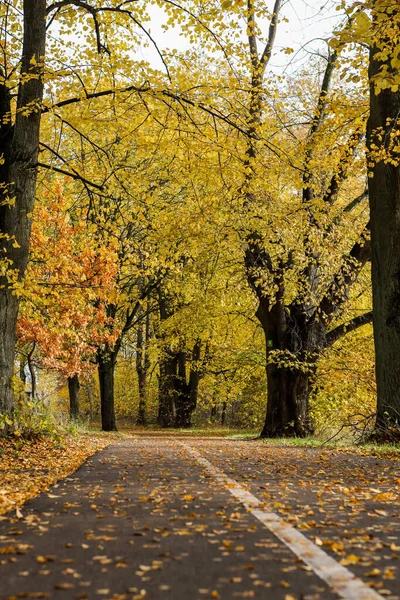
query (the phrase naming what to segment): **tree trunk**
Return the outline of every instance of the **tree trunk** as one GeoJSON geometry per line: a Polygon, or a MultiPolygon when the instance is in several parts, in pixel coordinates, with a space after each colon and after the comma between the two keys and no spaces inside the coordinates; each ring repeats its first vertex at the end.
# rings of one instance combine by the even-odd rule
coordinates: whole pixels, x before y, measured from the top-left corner
{"type": "MultiPolygon", "coordinates": [[[[34,204],[37,173],[37,161],[39,145],[39,131],[41,114],[40,107],[43,96],[43,81],[42,76],[46,34],[46,0],[23,0],[24,21],[23,48],[20,74],[25,75],[24,82],[19,84],[16,116],[14,124],[8,122],[6,116],[10,111],[11,94],[5,83],[0,85],[0,137],[2,141],[3,162],[0,166],[0,213],[0,232],[3,237],[0,261],[7,266],[8,272],[14,271],[17,278],[22,279],[25,273],[28,258],[31,227],[31,216],[34,204]],[[22,110],[29,105],[33,108],[26,111],[22,110]],[[9,198],[15,199],[10,203],[9,198]]],[[[12,388],[16,337],[16,326],[19,304],[19,300],[13,293],[13,285],[6,276],[1,278],[0,285],[0,413],[12,412],[14,403],[12,388]]],[[[5,66],[0,68],[0,76],[6,76],[5,66]]]]}
{"type": "Polygon", "coordinates": [[[100,389],[101,405],[101,411],[102,431],[117,431],[114,406],[114,384],[115,356],[111,353],[106,352],[99,352],[97,358],[100,389]]]}
{"type": "Polygon", "coordinates": [[[35,344],[33,348],[33,349],[28,355],[27,360],[30,378],[31,386],[31,397],[33,401],[36,397],[36,375],[34,365],[32,360],[32,356],[35,348],[35,344]]]}
{"type": "Polygon", "coordinates": [[[226,400],[225,402],[224,400],[222,404],[221,417],[221,426],[224,426],[226,422],[227,404],[226,400]]]}
{"type": "Polygon", "coordinates": [[[159,393],[159,407],[157,421],[159,426],[165,428],[173,426],[174,420],[174,404],[175,384],[177,364],[177,356],[166,353],[160,359],[159,393]]]}
{"type": "Polygon", "coordinates": [[[309,399],[314,377],[314,365],[324,347],[325,329],[322,323],[313,321],[307,322],[302,314],[298,317],[289,314],[289,310],[280,301],[271,307],[261,300],[257,312],[257,316],[263,328],[266,340],[267,409],[265,422],[260,437],[284,437],[290,436],[305,437],[313,433],[313,428],[309,415],[309,399]]]}
{"type": "Polygon", "coordinates": [[[294,369],[280,367],[274,364],[267,364],[267,390],[268,398],[266,419],[260,437],[285,437],[290,436],[305,437],[313,432],[309,419],[309,398],[312,387],[310,374],[294,369]]]}
{"type": "Polygon", "coordinates": [[[25,371],[26,359],[25,357],[21,355],[20,359],[19,376],[24,385],[25,383],[26,385],[26,375],[25,371]]]}
{"type": "Polygon", "coordinates": [[[186,367],[186,352],[180,352],[178,356],[178,375],[176,385],[176,394],[175,398],[176,408],[176,418],[175,427],[190,428],[192,425],[192,415],[197,405],[198,391],[200,379],[202,374],[199,363],[201,347],[201,342],[197,341],[194,345],[191,355],[191,366],[189,378],[189,382],[187,382],[186,367]]]}
{"type": "Polygon", "coordinates": [[[76,373],[73,377],[68,377],[69,403],[70,402],[69,410],[69,414],[71,419],[77,419],[79,416],[79,391],[80,387],[78,375],[76,373]]]}
{"type": "Polygon", "coordinates": [[[177,375],[175,378],[175,394],[174,396],[176,413],[175,414],[175,427],[180,428],[189,428],[191,423],[190,398],[190,391],[186,379],[187,378],[186,371],[186,352],[181,351],[177,355],[177,362],[178,370],[177,375]]]}
{"type": "MultiPolygon", "coordinates": [[[[173,354],[164,342],[164,334],[162,331],[160,337],[162,342],[161,347],[159,383],[159,405],[157,421],[158,425],[165,428],[174,426],[174,401],[177,365],[177,355],[173,354]]],[[[160,319],[161,323],[169,318],[173,314],[172,305],[169,298],[160,287],[158,299],[160,319]]]]}
{"type": "MultiPolygon", "coordinates": [[[[367,131],[367,141],[370,152],[374,144],[381,148],[384,143],[394,162],[381,160],[373,165],[369,182],[369,196],[371,220],[371,251],[373,302],[373,323],[376,360],[377,402],[377,434],[386,437],[393,427],[400,429],[400,259],[399,243],[400,237],[400,171],[398,151],[388,147],[390,143],[397,144],[399,127],[398,120],[400,109],[400,92],[393,92],[389,89],[382,90],[379,95],[375,95],[374,84],[370,85],[370,115],[367,131]]],[[[384,63],[374,60],[377,49],[373,48],[370,54],[369,78],[376,76],[384,63]]],[[[373,154],[369,159],[369,163],[374,161],[373,154]]]]}
{"type": "Polygon", "coordinates": [[[89,407],[89,422],[92,422],[93,420],[93,409],[92,394],[90,388],[90,383],[88,383],[86,387],[87,399],[88,399],[89,407]]]}
{"type": "Polygon", "coordinates": [[[218,413],[217,406],[217,394],[215,388],[213,394],[211,409],[210,414],[210,421],[213,423],[215,423],[217,419],[217,411],[218,413]]]}
{"type": "Polygon", "coordinates": [[[146,351],[143,330],[143,323],[139,321],[137,332],[136,359],[136,368],[138,379],[139,403],[137,425],[142,426],[146,426],[146,396],[147,378],[146,357],[146,351]]]}

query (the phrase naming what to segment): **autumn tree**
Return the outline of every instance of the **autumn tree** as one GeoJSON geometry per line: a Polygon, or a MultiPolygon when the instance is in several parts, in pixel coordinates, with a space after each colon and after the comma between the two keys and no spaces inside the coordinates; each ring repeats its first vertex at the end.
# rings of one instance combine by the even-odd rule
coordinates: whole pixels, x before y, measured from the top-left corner
{"type": "MultiPolygon", "coordinates": [[[[14,284],[24,278],[29,252],[31,217],[34,204],[38,165],[45,169],[51,166],[38,160],[39,146],[39,132],[42,115],[49,112],[49,105],[53,105],[51,98],[62,89],[65,95],[72,94],[67,102],[76,102],[74,85],[70,85],[75,77],[83,87],[86,97],[90,95],[81,76],[76,75],[74,64],[80,64],[83,53],[93,66],[91,73],[101,70],[103,57],[111,54],[110,46],[121,49],[114,58],[118,62],[124,54],[129,65],[127,56],[140,41],[137,28],[151,38],[144,25],[146,17],[143,7],[139,7],[134,3],[114,3],[82,2],[78,0],[63,0],[52,2],[29,0],[19,0],[15,3],[7,2],[2,4],[0,11],[2,39],[2,61],[0,67],[0,119],[2,146],[0,161],[1,196],[0,201],[0,221],[2,241],[0,303],[0,412],[8,412],[13,410],[12,378],[13,374],[16,336],[15,330],[19,305],[18,296],[14,294],[14,284]],[[68,55],[66,50],[71,44],[67,37],[73,34],[80,41],[68,55]],[[123,40],[118,33],[121,26],[131,33],[123,40]],[[47,84],[45,101],[50,101],[43,107],[45,74],[47,84]],[[46,39],[50,39],[48,57],[45,62],[46,39]],[[57,34],[48,36],[48,30],[57,34]],[[60,73],[60,63],[65,69],[60,73]],[[58,85],[61,77],[64,85],[58,85]]],[[[64,168],[57,167],[62,172],[69,172],[64,168]]],[[[80,174],[70,173],[78,179],[80,174]]],[[[68,100],[65,96],[60,102],[68,100]]]]}
{"type": "Polygon", "coordinates": [[[199,12],[196,1],[191,4],[186,27],[202,37],[219,55],[220,64],[225,64],[226,81],[224,89],[214,88],[219,104],[207,103],[208,111],[213,110],[216,119],[236,132],[238,138],[233,154],[239,176],[231,179],[237,183],[236,193],[241,203],[235,203],[240,225],[237,229],[243,247],[247,279],[259,302],[257,316],[265,334],[268,392],[267,415],[262,435],[306,435],[314,429],[308,415],[309,399],[320,354],[342,335],[370,321],[373,315],[368,312],[340,322],[351,289],[369,258],[369,232],[363,203],[366,198],[363,168],[361,157],[366,115],[355,107],[366,102],[360,94],[355,104],[352,97],[359,92],[352,87],[337,84],[340,67],[338,52],[327,48],[324,67],[314,64],[320,74],[317,81],[305,73],[302,81],[288,80],[287,94],[280,78],[267,73],[282,12],[282,3],[278,0],[270,10],[261,2],[224,2],[224,19],[217,21],[215,4],[199,12]],[[298,100],[292,103],[293,88],[298,94],[298,100]],[[246,31],[241,30],[241,22],[246,22],[246,31]],[[265,23],[268,18],[269,26],[264,36],[265,23]]]}
{"type": "Polygon", "coordinates": [[[46,0],[23,0],[23,23],[19,22],[12,7],[4,3],[0,10],[2,38],[2,63],[0,67],[0,134],[2,142],[2,153],[0,157],[0,232],[2,240],[1,263],[2,267],[0,291],[0,412],[11,412],[13,408],[12,378],[13,374],[16,337],[16,324],[20,299],[13,293],[13,284],[24,277],[28,259],[31,219],[35,195],[41,109],[43,94],[43,79],[46,33],[46,0]],[[12,28],[22,36],[21,42],[16,44],[12,28]],[[19,68],[20,74],[15,78],[15,68],[19,68]],[[20,55],[15,65],[15,54],[20,55]],[[13,98],[17,97],[16,106],[13,98]]]}
{"type": "Polygon", "coordinates": [[[376,428],[378,437],[386,438],[395,430],[398,436],[400,416],[400,370],[399,366],[400,344],[400,255],[398,249],[400,230],[399,210],[400,204],[399,116],[400,110],[400,10],[397,2],[376,0],[364,4],[371,12],[372,23],[366,13],[360,13],[358,34],[370,44],[369,78],[370,82],[370,113],[367,132],[368,140],[369,194],[371,217],[371,226],[374,342],[376,354],[377,410],[376,428]]]}
{"type": "Polygon", "coordinates": [[[32,244],[26,278],[13,288],[21,301],[21,305],[17,325],[18,344],[33,346],[37,349],[37,362],[44,368],[54,370],[68,379],[71,403],[71,416],[78,417],[78,402],[79,376],[93,370],[92,362],[99,344],[114,340],[109,333],[105,307],[114,296],[114,285],[117,274],[116,253],[112,244],[104,245],[96,237],[94,228],[72,209],[68,195],[68,184],[64,188],[52,178],[39,181],[37,202],[35,207],[31,238],[32,244]]]}

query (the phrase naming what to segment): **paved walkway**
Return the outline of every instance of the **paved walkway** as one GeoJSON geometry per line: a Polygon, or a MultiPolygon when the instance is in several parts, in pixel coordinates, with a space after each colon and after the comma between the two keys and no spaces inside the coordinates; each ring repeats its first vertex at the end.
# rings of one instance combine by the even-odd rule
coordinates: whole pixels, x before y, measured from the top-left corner
{"type": "Polygon", "coordinates": [[[310,449],[268,447],[261,442],[242,442],[220,439],[137,437],[114,444],[90,459],[77,473],[25,505],[21,521],[11,517],[0,521],[0,600],[17,598],[86,599],[146,599],[191,600],[245,598],[300,600],[343,598],[350,600],[400,599],[400,579],[398,572],[400,553],[400,509],[397,496],[400,479],[399,462],[310,449]]]}

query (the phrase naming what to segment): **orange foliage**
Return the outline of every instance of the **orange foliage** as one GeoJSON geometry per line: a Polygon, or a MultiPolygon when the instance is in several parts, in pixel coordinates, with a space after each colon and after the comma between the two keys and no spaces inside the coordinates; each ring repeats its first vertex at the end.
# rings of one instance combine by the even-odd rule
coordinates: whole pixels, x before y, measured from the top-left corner
{"type": "Polygon", "coordinates": [[[106,342],[113,343],[118,334],[106,313],[106,305],[113,301],[115,293],[115,281],[118,270],[115,251],[111,243],[105,245],[104,240],[100,240],[90,226],[81,216],[71,215],[61,185],[57,183],[53,192],[36,204],[32,230],[31,254],[25,281],[17,291],[21,296],[21,308],[17,328],[20,343],[36,342],[41,352],[41,361],[44,367],[58,370],[68,376],[90,368],[88,361],[94,354],[98,345],[106,342]]]}

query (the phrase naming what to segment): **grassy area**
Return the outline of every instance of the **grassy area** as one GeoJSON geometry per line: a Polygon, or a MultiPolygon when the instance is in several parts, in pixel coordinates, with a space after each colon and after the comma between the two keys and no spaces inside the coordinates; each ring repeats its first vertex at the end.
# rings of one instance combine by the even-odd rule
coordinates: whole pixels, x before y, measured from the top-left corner
{"type": "Polygon", "coordinates": [[[311,438],[287,438],[263,439],[262,441],[265,445],[272,446],[305,448],[328,449],[348,453],[371,456],[395,458],[400,458],[400,446],[391,444],[352,443],[344,441],[332,441],[326,442],[320,439],[309,437],[311,438]]]}
{"type": "MultiPolygon", "coordinates": [[[[174,437],[206,437],[210,438],[217,437],[248,441],[259,441],[269,446],[328,449],[349,453],[361,454],[380,457],[387,457],[400,458],[400,446],[392,444],[363,444],[354,442],[350,437],[327,441],[332,434],[328,433],[319,436],[304,438],[271,438],[260,440],[260,430],[251,429],[247,430],[217,426],[212,426],[184,429],[177,428],[165,429],[153,426],[149,427],[138,427],[125,423],[119,427],[120,434],[129,436],[174,437]]],[[[97,426],[92,425],[88,431],[96,432],[96,435],[101,432],[97,430],[97,426]]]]}
{"type": "Polygon", "coordinates": [[[233,429],[226,427],[213,427],[213,426],[198,428],[176,428],[166,429],[154,427],[146,428],[123,426],[119,428],[121,432],[133,435],[155,436],[170,437],[233,437],[239,439],[245,439],[257,437],[259,436],[259,431],[254,431],[238,429],[233,429]]]}

